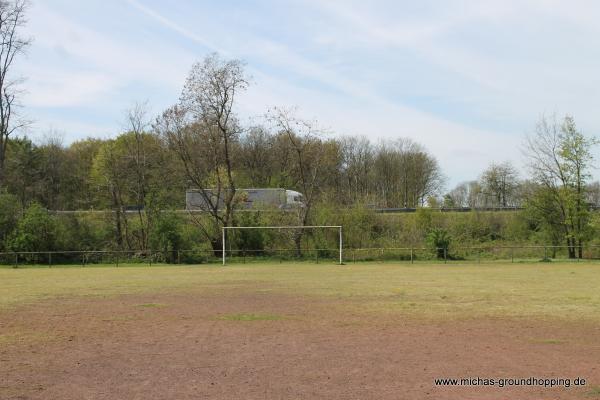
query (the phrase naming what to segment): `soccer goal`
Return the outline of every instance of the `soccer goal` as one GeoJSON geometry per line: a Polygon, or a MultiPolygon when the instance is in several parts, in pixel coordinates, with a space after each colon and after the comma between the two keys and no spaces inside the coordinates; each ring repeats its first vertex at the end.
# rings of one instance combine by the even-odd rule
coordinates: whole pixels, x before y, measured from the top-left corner
{"type": "Polygon", "coordinates": [[[329,230],[337,230],[338,234],[338,240],[339,264],[343,265],[343,227],[335,225],[324,225],[320,226],[227,226],[222,228],[222,261],[223,265],[226,265],[227,241],[228,240],[227,233],[234,230],[277,230],[281,231],[314,230],[318,229],[329,230]]]}

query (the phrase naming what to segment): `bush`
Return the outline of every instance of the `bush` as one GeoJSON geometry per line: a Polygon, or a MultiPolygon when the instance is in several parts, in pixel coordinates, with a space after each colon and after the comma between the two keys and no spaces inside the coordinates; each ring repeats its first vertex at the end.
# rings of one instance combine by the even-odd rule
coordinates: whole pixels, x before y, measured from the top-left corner
{"type": "Polygon", "coordinates": [[[428,234],[426,239],[428,243],[436,253],[438,259],[444,258],[448,256],[448,250],[451,240],[450,236],[446,230],[439,228],[433,228],[428,234]]]}
{"type": "MultiPolygon", "coordinates": [[[[241,256],[245,250],[254,250],[251,254],[254,256],[258,256],[263,254],[265,246],[265,238],[264,231],[259,229],[252,229],[248,230],[244,229],[238,230],[231,230],[227,233],[231,235],[232,247],[230,248],[237,250],[230,255],[235,256],[241,256]]],[[[238,218],[238,226],[258,226],[263,225],[262,222],[260,212],[253,212],[251,213],[242,213],[238,218]]]]}
{"type": "Polygon", "coordinates": [[[111,239],[104,239],[107,235],[107,228],[104,223],[99,225],[90,218],[83,216],[78,216],[77,215],[64,215],[59,218],[55,218],[56,228],[56,238],[55,247],[59,250],[72,251],[92,250],[105,249],[104,242],[109,242],[111,239]]]}
{"type": "Polygon", "coordinates": [[[55,250],[56,236],[56,223],[52,216],[49,215],[46,209],[34,202],[27,209],[24,214],[22,219],[18,223],[16,229],[9,239],[9,247],[14,251],[24,251],[31,252],[55,250]]]}
{"type": "Polygon", "coordinates": [[[165,261],[171,263],[176,261],[177,257],[177,251],[182,250],[183,238],[182,233],[181,220],[175,213],[169,212],[165,212],[158,215],[157,219],[150,233],[150,245],[152,249],[162,252],[165,256],[165,261]]]}
{"type": "Polygon", "coordinates": [[[8,246],[8,239],[17,226],[19,217],[21,210],[17,197],[13,195],[4,193],[0,195],[0,251],[4,251],[8,246]]]}

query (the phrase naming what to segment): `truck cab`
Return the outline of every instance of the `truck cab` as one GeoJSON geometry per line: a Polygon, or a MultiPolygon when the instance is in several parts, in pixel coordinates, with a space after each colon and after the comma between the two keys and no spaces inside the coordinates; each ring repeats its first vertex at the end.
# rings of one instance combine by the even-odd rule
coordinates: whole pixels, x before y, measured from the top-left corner
{"type": "Polygon", "coordinates": [[[304,196],[299,192],[291,190],[286,190],[286,208],[291,208],[304,207],[305,205],[304,200],[304,196]]]}

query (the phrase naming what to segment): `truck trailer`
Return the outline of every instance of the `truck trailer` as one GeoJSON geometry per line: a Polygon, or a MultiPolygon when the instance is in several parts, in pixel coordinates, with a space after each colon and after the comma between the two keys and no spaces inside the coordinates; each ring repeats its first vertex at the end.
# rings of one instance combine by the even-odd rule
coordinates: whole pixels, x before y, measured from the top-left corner
{"type": "MultiPolygon", "coordinates": [[[[303,196],[300,192],[279,188],[250,188],[248,189],[237,189],[235,195],[234,202],[237,209],[256,210],[281,209],[291,209],[304,206],[304,201],[303,196]]],[[[186,209],[189,211],[206,211],[210,210],[210,203],[217,206],[221,210],[224,206],[224,199],[226,192],[222,191],[219,196],[217,191],[213,189],[190,189],[186,191],[186,209]]]]}

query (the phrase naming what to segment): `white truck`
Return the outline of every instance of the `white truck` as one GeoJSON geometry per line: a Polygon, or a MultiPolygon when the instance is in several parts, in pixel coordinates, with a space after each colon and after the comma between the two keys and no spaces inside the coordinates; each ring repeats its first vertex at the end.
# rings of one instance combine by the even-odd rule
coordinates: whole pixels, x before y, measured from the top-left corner
{"type": "MultiPolygon", "coordinates": [[[[234,201],[238,209],[257,210],[280,209],[291,209],[304,206],[304,201],[303,196],[300,192],[278,188],[251,188],[247,189],[236,189],[234,201]]],[[[190,189],[186,191],[186,210],[191,211],[208,211],[210,207],[206,199],[207,197],[213,205],[215,203],[220,210],[223,206],[223,199],[226,192],[221,192],[221,196],[217,196],[218,192],[213,189],[190,189]]]]}

